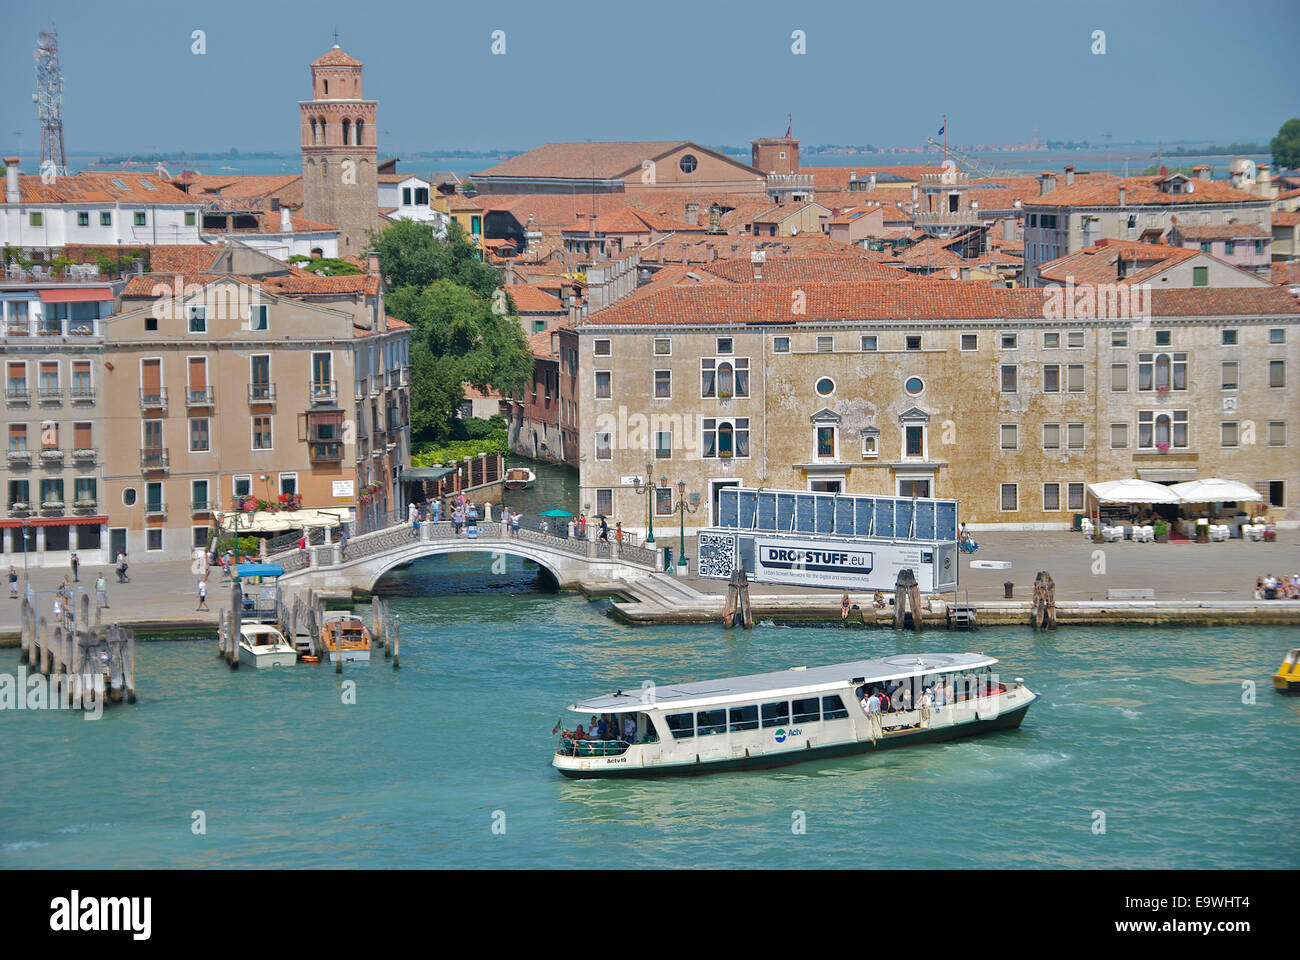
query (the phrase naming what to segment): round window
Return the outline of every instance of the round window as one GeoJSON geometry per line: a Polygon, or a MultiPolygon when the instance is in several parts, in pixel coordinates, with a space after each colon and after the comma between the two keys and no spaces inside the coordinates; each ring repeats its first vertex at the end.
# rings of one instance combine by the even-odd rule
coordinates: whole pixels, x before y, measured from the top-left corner
{"type": "Polygon", "coordinates": [[[904,387],[906,392],[912,396],[916,396],[923,392],[924,388],[924,383],[922,379],[918,377],[910,377],[905,382],[904,387]]]}
{"type": "Polygon", "coordinates": [[[137,498],[137,491],[133,488],[125,488],[122,494],[122,501],[125,506],[129,507],[135,505],[137,498]]]}
{"type": "Polygon", "coordinates": [[[688,153],[682,156],[679,161],[679,168],[683,173],[690,174],[694,172],[698,165],[698,159],[693,155],[688,153]]]}
{"type": "Polygon", "coordinates": [[[824,377],[820,379],[816,382],[815,389],[818,395],[822,397],[827,397],[834,393],[835,389],[835,384],[832,379],[824,377]]]}

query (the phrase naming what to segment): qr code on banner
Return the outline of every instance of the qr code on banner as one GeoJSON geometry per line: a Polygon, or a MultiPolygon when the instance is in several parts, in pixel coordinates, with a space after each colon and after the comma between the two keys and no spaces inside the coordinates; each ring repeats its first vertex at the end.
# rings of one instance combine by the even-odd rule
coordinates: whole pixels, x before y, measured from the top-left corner
{"type": "Polygon", "coordinates": [[[698,576],[705,577],[727,579],[732,575],[735,548],[735,537],[731,535],[700,533],[698,539],[698,576]]]}

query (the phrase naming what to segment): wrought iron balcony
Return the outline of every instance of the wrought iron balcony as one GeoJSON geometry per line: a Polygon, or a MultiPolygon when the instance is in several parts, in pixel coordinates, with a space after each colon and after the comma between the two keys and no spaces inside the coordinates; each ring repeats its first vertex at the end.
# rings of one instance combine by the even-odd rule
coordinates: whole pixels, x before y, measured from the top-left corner
{"type": "Polygon", "coordinates": [[[355,383],[354,398],[357,402],[365,399],[368,393],[369,387],[369,378],[360,378],[355,383]]]}
{"type": "Polygon", "coordinates": [[[16,384],[11,382],[7,387],[6,392],[6,402],[15,405],[29,405],[31,401],[30,393],[25,383],[16,384]]]}
{"type": "Polygon", "coordinates": [[[207,498],[193,500],[191,504],[191,514],[197,514],[210,513],[213,509],[213,503],[207,498]]]}
{"type": "Polygon", "coordinates": [[[73,460],[81,462],[89,462],[93,463],[97,458],[97,450],[94,448],[73,448],[71,455],[73,460]]]}
{"type": "Polygon", "coordinates": [[[312,379],[309,384],[309,392],[310,402],[315,405],[327,405],[338,404],[338,389],[336,380],[323,381],[312,379]]]}
{"type": "Polygon", "coordinates": [[[165,448],[157,448],[147,447],[141,449],[141,463],[142,471],[150,472],[155,471],[169,471],[169,450],[165,448]]]}
{"type": "Polygon", "coordinates": [[[62,465],[64,460],[65,455],[63,449],[55,447],[46,447],[41,450],[40,455],[40,459],[43,465],[55,464],[62,465]]]}
{"type": "Polygon", "coordinates": [[[41,404],[58,405],[62,405],[64,398],[63,389],[59,386],[49,386],[43,385],[38,388],[38,402],[41,404]]]}
{"type": "Polygon", "coordinates": [[[74,500],[73,509],[76,511],[92,511],[96,509],[98,505],[98,498],[78,498],[74,500]]]}
{"type": "Polygon", "coordinates": [[[144,511],[147,518],[161,518],[165,519],[167,515],[167,510],[165,504],[161,502],[150,502],[145,504],[144,511]]]}
{"type": "Polygon", "coordinates": [[[204,386],[196,387],[192,386],[187,388],[186,395],[186,402],[187,408],[206,407],[214,407],[214,391],[212,386],[204,386]]]}
{"type": "Polygon", "coordinates": [[[276,389],[275,384],[271,383],[253,382],[248,385],[248,400],[250,404],[267,403],[276,403],[276,389]]]}
{"type": "Polygon", "coordinates": [[[161,387],[148,390],[140,390],[140,405],[142,413],[152,410],[157,410],[165,412],[167,408],[167,389],[161,387]]]}
{"type": "Polygon", "coordinates": [[[8,451],[8,460],[11,465],[29,465],[32,461],[32,451],[25,449],[12,449],[8,451]]]}
{"type": "Polygon", "coordinates": [[[29,502],[21,501],[16,501],[9,504],[8,511],[11,516],[26,516],[32,514],[32,507],[29,502]]]}
{"type": "Polygon", "coordinates": [[[94,404],[96,400],[96,390],[92,387],[74,385],[71,389],[70,397],[72,404],[94,404]]]}

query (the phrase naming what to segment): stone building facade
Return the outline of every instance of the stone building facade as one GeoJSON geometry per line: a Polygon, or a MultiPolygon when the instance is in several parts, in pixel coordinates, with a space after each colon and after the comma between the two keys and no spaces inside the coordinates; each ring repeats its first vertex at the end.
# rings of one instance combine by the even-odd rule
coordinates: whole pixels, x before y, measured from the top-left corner
{"type": "MultiPolygon", "coordinates": [[[[1300,306],[1281,289],[1159,291],[1151,294],[1149,318],[1108,311],[1109,319],[1054,311],[1045,291],[997,289],[981,283],[756,284],[669,289],[592,314],[579,327],[582,502],[640,531],[648,505],[633,485],[646,466],[700,495],[700,511],[688,517],[687,526],[707,526],[716,516],[717,491],[727,485],[958,498],[966,522],[1035,529],[1063,528],[1084,508],[1084,484],[1133,476],[1168,482],[1218,475],[1253,483],[1274,505],[1277,518],[1300,522],[1300,306]]],[[[657,516],[671,516],[673,497],[660,495],[657,516]]]]}

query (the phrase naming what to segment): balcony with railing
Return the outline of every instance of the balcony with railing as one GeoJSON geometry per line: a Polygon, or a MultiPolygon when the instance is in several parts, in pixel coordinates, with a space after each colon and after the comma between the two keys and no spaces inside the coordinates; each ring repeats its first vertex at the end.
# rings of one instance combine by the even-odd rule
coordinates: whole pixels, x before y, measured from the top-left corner
{"type": "Polygon", "coordinates": [[[165,448],[146,447],[141,449],[141,469],[145,472],[169,471],[169,450],[165,448]]]}
{"type": "Polygon", "coordinates": [[[167,515],[166,505],[161,501],[153,501],[145,503],[144,512],[147,519],[166,519],[167,515]]]}
{"type": "Polygon", "coordinates": [[[61,386],[57,384],[41,384],[38,388],[38,403],[42,405],[62,405],[64,401],[64,392],[61,386]]]}
{"type": "Polygon", "coordinates": [[[26,501],[15,501],[8,504],[8,512],[10,516],[17,517],[23,517],[30,516],[33,511],[31,503],[26,501]]]}
{"type": "Polygon", "coordinates": [[[405,387],[409,385],[410,371],[409,365],[403,365],[399,371],[399,385],[405,387]]]}
{"type": "Polygon", "coordinates": [[[29,391],[25,382],[11,382],[6,386],[6,403],[12,405],[30,405],[31,399],[29,391]]]}
{"type": "Polygon", "coordinates": [[[26,319],[11,319],[1,328],[5,341],[29,342],[34,346],[54,340],[72,343],[88,342],[102,342],[104,334],[101,319],[74,319],[32,316],[26,319]]]}
{"type": "Polygon", "coordinates": [[[214,508],[213,502],[206,496],[201,498],[196,498],[191,500],[191,515],[197,515],[211,513],[214,508]]]}
{"type": "Polygon", "coordinates": [[[248,385],[248,403],[253,404],[274,404],[276,400],[276,388],[274,383],[253,382],[248,385]]]}
{"type": "Polygon", "coordinates": [[[367,396],[369,388],[369,378],[364,377],[355,381],[354,396],[355,401],[363,401],[367,396]]]}
{"type": "Polygon", "coordinates": [[[42,514],[49,515],[53,515],[62,514],[66,508],[65,502],[61,499],[53,499],[51,500],[42,500],[40,504],[40,510],[42,514]]]}
{"type": "Polygon", "coordinates": [[[199,408],[209,408],[214,406],[214,391],[212,386],[189,386],[186,392],[186,405],[188,409],[199,408]]]}
{"type": "Polygon", "coordinates": [[[97,459],[97,449],[90,447],[78,447],[71,450],[71,457],[74,462],[85,464],[93,464],[97,459]]]}
{"type": "Polygon", "coordinates": [[[358,463],[366,459],[370,453],[370,442],[368,438],[363,437],[356,440],[356,456],[355,458],[358,463]]]}
{"type": "Polygon", "coordinates": [[[96,392],[93,386],[74,383],[70,391],[70,399],[73,405],[93,405],[96,400],[96,392]]]}
{"type": "Polygon", "coordinates": [[[159,387],[140,391],[140,407],[142,413],[154,410],[165,412],[167,408],[167,391],[165,387],[159,387]]]}
{"type": "Polygon", "coordinates": [[[312,405],[335,405],[338,401],[338,389],[336,380],[314,380],[309,381],[309,398],[312,405]]]}
{"type": "Polygon", "coordinates": [[[58,466],[63,466],[65,454],[63,449],[56,447],[43,447],[40,453],[40,460],[42,465],[49,466],[53,465],[58,466]]]}
{"type": "Polygon", "coordinates": [[[94,512],[98,506],[98,501],[97,497],[79,497],[73,501],[73,512],[86,513],[94,512]]]}
{"type": "Polygon", "coordinates": [[[33,458],[32,451],[24,448],[19,448],[15,449],[9,449],[7,457],[8,463],[11,467],[18,466],[30,466],[33,458]]]}

